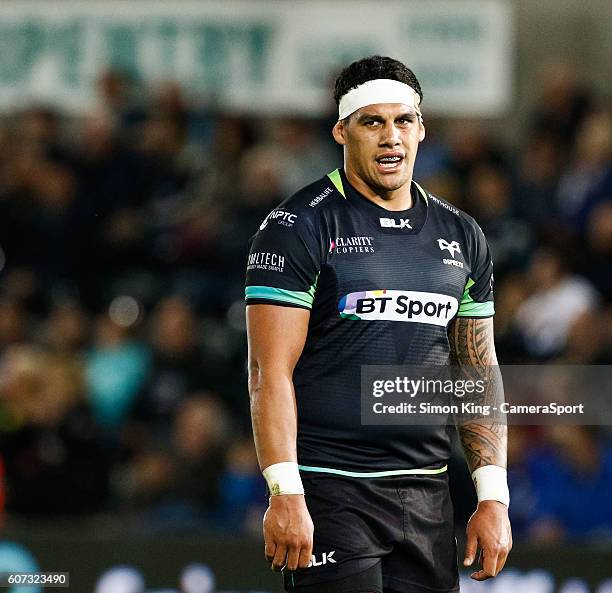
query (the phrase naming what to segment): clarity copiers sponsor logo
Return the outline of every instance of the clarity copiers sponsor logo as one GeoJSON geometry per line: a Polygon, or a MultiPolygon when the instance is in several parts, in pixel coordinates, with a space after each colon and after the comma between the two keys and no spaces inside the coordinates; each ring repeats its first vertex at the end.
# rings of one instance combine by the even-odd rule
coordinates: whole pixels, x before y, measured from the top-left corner
{"type": "Polygon", "coordinates": [[[384,290],[356,292],[345,295],[339,302],[338,307],[340,316],[347,319],[369,321],[395,321],[421,323],[445,327],[458,311],[458,302],[456,298],[443,294],[414,291],[384,290]]]}
{"type": "Polygon", "coordinates": [[[349,236],[347,237],[336,237],[329,240],[329,254],[349,254],[370,253],[374,253],[374,238],[370,236],[349,236]]]}

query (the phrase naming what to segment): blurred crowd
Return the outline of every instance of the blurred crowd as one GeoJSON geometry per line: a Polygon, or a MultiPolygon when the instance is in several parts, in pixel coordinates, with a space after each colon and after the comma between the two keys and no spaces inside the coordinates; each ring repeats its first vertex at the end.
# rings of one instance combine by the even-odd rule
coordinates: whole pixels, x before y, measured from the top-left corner
{"type": "MultiPolygon", "coordinates": [[[[145,89],[120,72],[108,71],[98,80],[98,103],[90,114],[78,117],[44,105],[30,105],[0,121],[0,476],[4,472],[4,505],[7,519],[106,514],[155,530],[211,529],[232,532],[258,532],[266,496],[250,434],[245,367],[246,354],[243,279],[248,240],[270,210],[291,193],[342,164],[342,154],[329,135],[334,114],[319,119],[254,117],[230,114],[192,99],[175,83],[145,89]]],[[[491,121],[428,119],[426,89],[424,107],[427,136],[419,151],[414,177],[429,190],[475,216],[489,240],[495,264],[496,338],[501,363],[611,364],[612,355],[612,111],[569,69],[558,65],[534,83],[540,92],[514,142],[505,142],[491,121]]],[[[609,433],[592,427],[511,427],[509,451],[512,516],[517,536],[543,541],[612,535],[612,448],[609,433]]],[[[473,489],[459,453],[452,476],[458,521],[464,521],[473,504],[473,489]]]]}

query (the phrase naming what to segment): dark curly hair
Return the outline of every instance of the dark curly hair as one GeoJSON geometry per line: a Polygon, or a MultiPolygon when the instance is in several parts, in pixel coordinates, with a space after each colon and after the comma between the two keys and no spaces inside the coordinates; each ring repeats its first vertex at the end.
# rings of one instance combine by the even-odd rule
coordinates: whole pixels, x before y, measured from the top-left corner
{"type": "Polygon", "coordinates": [[[378,79],[390,79],[405,83],[414,89],[422,103],[423,95],[420,84],[414,73],[401,62],[392,58],[377,55],[373,55],[354,62],[342,70],[335,82],[334,99],[337,106],[343,96],[351,90],[368,81],[378,79]]]}

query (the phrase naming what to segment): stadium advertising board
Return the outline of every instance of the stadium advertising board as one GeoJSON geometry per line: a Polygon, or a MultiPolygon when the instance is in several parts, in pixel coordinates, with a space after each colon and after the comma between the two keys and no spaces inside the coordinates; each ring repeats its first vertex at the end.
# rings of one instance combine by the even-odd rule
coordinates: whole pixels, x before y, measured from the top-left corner
{"type": "MultiPolygon", "coordinates": [[[[0,574],[7,571],[31,572],[41,570],[63,570],[70,574],[70,587],[49,590],[83,592],[112,593],[133,589],[119,588],[120,583],[140,582],[147,593],[204,593],[212,589],[221,593],[279,593],[283,588],[278,575],[267,568],[262,556],[260,542],[246,539],[211,538],[204,535],[180,536],[167,535],[145,538],[123,537],[119,539],[95,537],[72,530],[69,536],[59,530],[48,530],[43,538],[30,533],[27,537],[18,537],[0,542],[0,574]],[[205,586],[216,581],[216,588],[205,586]]],[[[519,542],[512,551],[506,568],[497,578],[479,583],[469,578],[469,571],[461,571],[461,593],[612,593],[611,554],[607,547],[594,545],[559,546],[539,548],[527,547],[519,542]]],[[[40,587],[15,587],[6,593],[42,593],[40,587]]]]}
{"type": "Polygon", "coordinates": [[[375,53],[387,54],[407,62],[415,70],[426,91],[427,113],[474,115],[501,115],[510,103],[514,35],[511,6],[503,0],[442,0],[424,3],[417,0],[389,0],[385,5],[359,0],[350,3],[308,2],[272,2],[239,0],[165,3],[146,0],[129,3],[118,0],[79,2],[59,0],[53,2],[5,0],[0,4],[0,109],[7,110],[23,105],[25,100],[53,103],[77,111],[89,108],[94,101],[95,79],[108,66],[119,68],[146,82],[177,80],[201,96],[220,102],[227,108],[244,111],[318,114],[330,107],[329,83],[339,67],[356,58],[375,53]]]}

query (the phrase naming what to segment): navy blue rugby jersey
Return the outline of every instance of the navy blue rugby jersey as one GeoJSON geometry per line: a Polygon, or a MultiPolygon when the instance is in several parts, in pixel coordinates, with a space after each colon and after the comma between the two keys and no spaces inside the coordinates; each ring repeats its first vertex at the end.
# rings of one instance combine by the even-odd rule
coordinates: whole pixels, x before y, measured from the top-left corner
{"type": "Polygon", "coordinates": [[[366,473],[442,468],[450,456],[450,435],[447,427],[365,426],[361,423],[361,365],[436,365],[449,363],[448,324],[456,317],[488,317],[494,314],[492,262],[486,239],[473,218],[412,182],[413,207],[404,211],[389,211],[362,196],[349,184],[343,171],[338,169],[294,194],[267,215],[251,241],[247,264],[246,305],[260,303],[309,309],[311,313],[306,343],[293,375],[298,411],[298,463],[303,470],[338,472],[359,475],[366,473]]]}

